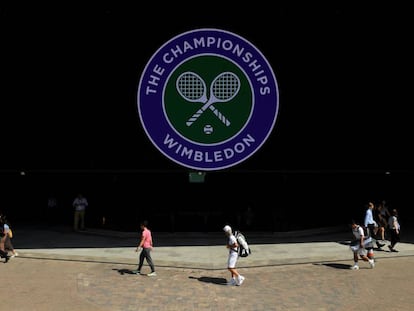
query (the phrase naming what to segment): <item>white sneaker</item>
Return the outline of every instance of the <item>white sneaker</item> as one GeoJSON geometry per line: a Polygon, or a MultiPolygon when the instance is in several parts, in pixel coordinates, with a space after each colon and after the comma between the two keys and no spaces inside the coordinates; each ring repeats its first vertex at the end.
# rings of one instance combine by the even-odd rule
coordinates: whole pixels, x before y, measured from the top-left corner
{"type": "Polygon", "coordinates": [[[242,285],[243,281],[244,283],[245,277],[241,275],[239,275],[237,279],[236,285],[238,286],[242,285]]]}
{"type": "Polygon", "coordinates": [[[146,275],[151,277],[152,276],[156,276],[157,275],[156,272],[152,272],[146,275]]]}
{"type": "Polygon", "coordinates": [[[227,284],[231,286],[236,286],[237,283],[236,282],[235,278],[232,278],[227,284]]]}
{"type": "Polygon", "coordinates": [[[351,267],[349,268],[352,270],[359,270],[359,266],[355,264],[356,265],[354,265],[351,267]]]}
{"type": "Polygon", "coordinates": [[[372,269],[373,268],[375,267],[375,263],[373,259],[371,259],[370,258],[369,263],[372,269]]]}

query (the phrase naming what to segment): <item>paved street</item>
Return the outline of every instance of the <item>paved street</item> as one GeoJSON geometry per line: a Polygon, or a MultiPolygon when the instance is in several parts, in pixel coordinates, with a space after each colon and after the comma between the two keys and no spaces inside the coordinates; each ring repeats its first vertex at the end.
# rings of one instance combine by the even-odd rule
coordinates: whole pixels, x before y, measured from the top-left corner
{"type": "MultiPolygon", "coordinates": [[[[18,247],[17,236],[15,244],[20,256],[11,259],[7,264],[0,263],[1,276],[8,284],[7,300],[0,306],[0,310],[39,311],[59,310],[68,311],[145,310],[201,310],[355,310],[365,305],[377,310],[411,310],[414,303],[414,268],[414,246],[409,242],[403,242],[398,248],[401,252],[376,251],[376,267],[370,270],[368,263],[360,263],[361,269],[357,271],[350,270],[352,254],[341,239],[346,232],[334,232],[304,237],[303,240],[316,240],[300,242],[301,237],[274,237],[275,244],[251,244],[256,251],[249,257],[239,259],[240,272],[247,278],[241,287],[225,285],[230,273],[225,269],[226,253],[223,245],[193,246],[161,246],[154,249],[153,257],[157,268],[157,277],[151,277],[131,274],[131,270],[136,268],[136,255],[133,251],[134,237],[117,237],[86,233],[69,233],[54,231],[32,230],[31,239],[39,243],[55,244],[58,236],[62,245],[70,245],[77,239],[83,239],[86,244],[94,240],[96,244],[126,241],[133,244],[106,249],[105,255],[114,254],[105,259],[100,248],[56,248],[52,245],[47,248],[28,248],[29,237],[22,238],[22,247],[18,247]],[[211,266],[200,261],[200,269],[190,261],[181,260],[186,256],[192,256],[194,249],[198,252],[203,248],[211,253],[211,266]],[[260,252],[268,247],[276,252],[265,256],[286,257],[283,261],[264,264],[260,252]],[[298,257],[312,248],[308,260],[286,262],[288,258],[298,257]],[[174,254],[174,249],[181,254],[168,261],[162,257],[174,254]],[[339,257],[328,251],[339,246],[339,257]],[[40,240],[43,235],[49,236],[49,242],[40,240]],[[314,257],[319,250],[321,257],[314,257]],[[295,241],[282,243],[284,239],[295,241]],[[80,249],[85,253],[79,256],[80,249]],[[61,233],[66,237],[64,242],[61,233]]],[[[211,241],[221,240],[221,236],[213,235],[211,241]]],[[[173,238],[164,237],[161,244],[165,244],[173,238]]],[[[28,234],[23,228],[19,233],[28,234]]],[[[258,237],[252,234],[252,240],[258,237]]]]}

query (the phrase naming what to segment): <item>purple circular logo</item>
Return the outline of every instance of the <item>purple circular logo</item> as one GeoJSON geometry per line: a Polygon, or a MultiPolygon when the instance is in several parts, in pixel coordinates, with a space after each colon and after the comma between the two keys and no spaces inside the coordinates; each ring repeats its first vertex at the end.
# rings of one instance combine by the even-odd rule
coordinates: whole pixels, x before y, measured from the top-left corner
{"type": "Polygon", "coordinates": [[[183,33],[166,42],[152,57],[144,69],[138,87],[137,102],[140,119],[147,136],[161,153],[181,166],[202,171],[218,170],[228,168],[240,163],[255,153],[264,143],[273,129],[277,118],[279,99],[277,82],[273,71],[268,62],[259,50],[245,39],[233,33],[218,29],[199,29],[183,33]]]}

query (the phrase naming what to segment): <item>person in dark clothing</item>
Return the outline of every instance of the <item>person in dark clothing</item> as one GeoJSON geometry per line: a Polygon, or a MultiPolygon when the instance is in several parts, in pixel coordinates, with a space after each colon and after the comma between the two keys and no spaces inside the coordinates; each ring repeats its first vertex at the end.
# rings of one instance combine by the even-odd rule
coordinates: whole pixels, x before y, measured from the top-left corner
{"type": "Polygon", "coordinates": [[[9,255],[8,257],[8,253],[5,249],[6,233],[5,235],[4,231],[1,226],[0,233],[0,258],[4,258],[6,260],[3,262],[7,263],[10,257],[9,255]]]}
{"type": "Polygon", "coordinates": [[[394,247],[400,240],[400,225],[398,219],[398,213],[396,209],[391,210],[391,215],[389,218],[388,225],[390,233],[390,238],[391,244],[388,246],[391,252],[398,252],[394,247]]]}

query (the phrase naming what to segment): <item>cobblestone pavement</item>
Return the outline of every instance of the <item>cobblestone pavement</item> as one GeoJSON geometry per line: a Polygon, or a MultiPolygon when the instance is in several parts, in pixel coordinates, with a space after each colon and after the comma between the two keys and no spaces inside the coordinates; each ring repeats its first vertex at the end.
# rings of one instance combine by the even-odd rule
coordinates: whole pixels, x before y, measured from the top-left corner
{"type": "Polygon", "coordinates": [[[131,274],[131,269],[135,269],[136,265],[73,260],[51,259],[40,259],[19,257],[13,258],[6,264],[0,263],[0,273],[3,283],[8,289],[0,306],[0,310],[37,311],[80,311],[133,310],[169,311],[246,310],[303,310],[332,311],[365,309],[395,311],[412,310],[414,305],[414,256],[398,257],[378,259],[374,269],[370,269],[368,264],[360,262],[361,269],[357,271],[349,270],[352,260],[305,264],[298,264],[242,268],[238,270],[247,278],[241,287],[225,285],[230,273],[225,269],[189,269],[165,267],[158,267],[156,277],[131,274]]]}

